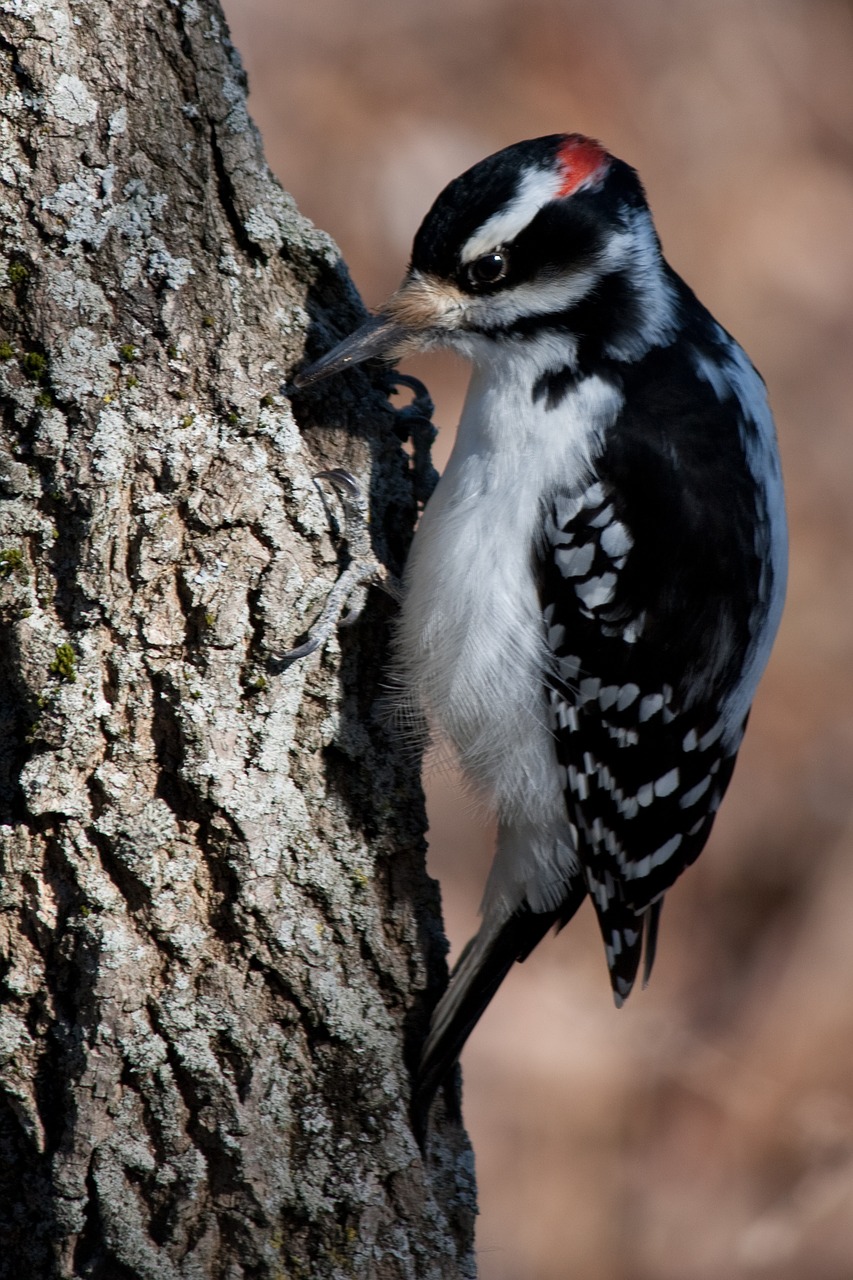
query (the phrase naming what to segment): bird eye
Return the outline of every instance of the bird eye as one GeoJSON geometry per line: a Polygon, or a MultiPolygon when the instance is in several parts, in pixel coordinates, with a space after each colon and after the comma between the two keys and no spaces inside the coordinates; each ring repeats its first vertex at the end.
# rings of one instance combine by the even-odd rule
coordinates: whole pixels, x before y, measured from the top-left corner
{"type": "Polygon", "coordinates": [[[501,250],[492,252],[482,256],[470,264],[467,269],[468,280],[472,287],[479,288],[490,286],[496,284],[506,277],[509,269],[509,260],[506,252],[501,250]]]}

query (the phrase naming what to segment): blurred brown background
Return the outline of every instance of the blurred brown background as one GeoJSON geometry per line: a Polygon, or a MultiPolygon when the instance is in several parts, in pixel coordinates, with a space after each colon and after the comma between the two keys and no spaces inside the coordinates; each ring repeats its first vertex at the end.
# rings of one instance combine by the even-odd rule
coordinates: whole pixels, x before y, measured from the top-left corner
{"type": "MultiPolygon", "coordinates": [[[[654,982],[618,1013],[613,1009],[600,942],[589,910],[512,973],[464,1053],[465,1114],[477,1155],[481,1210],[478,1239],[481,1280],[761,1280],[849,1280],[853,1275],[853,509],[851,498],[853,363],[853,5],[847,0],[527,0],[226,0],[227,15],[250,76],[251,105],[273,167],[306,213],[335,237],[368,304],[378,305],[403,274],[413,232],[438,190],[464,167],[511,141],[556,131],[590,132],[641,170],[669,259],[750,353],[771,387],[786,470],[793,539],[788,610],[727,801],[706,853],[667,898],[654,982]]],[[[441,879],[454,954],[473,930],[492,840],[452,778],[430,777],[432,871],[441,879]]],[[[467,378],[464,367],[434,357],[411,368],[426,377],[437,401],[440,463],[446,456],[467,378]]]]}

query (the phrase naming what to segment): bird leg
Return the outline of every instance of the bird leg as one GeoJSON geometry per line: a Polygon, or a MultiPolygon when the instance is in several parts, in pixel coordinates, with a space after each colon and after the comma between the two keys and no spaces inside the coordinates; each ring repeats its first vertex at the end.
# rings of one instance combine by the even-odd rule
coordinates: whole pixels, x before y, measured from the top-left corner
{"type": "Polygon", "coordinates": [[[314,477],[315,484],[325,480],[333,487],[338,496],[344,515],[344,535],[350,554],[350,562],[340,575],[328,595],[319,617],[310,630],[306,642],[280,655],[279,661],[288,665],[311,654],[323,646],[337,627],[352,625],[363,612],[369,585],[379,585],[396,598],[400,597],[400,584],[376,558],[372,549],[369,528],[368,499],[350,472],[340,468],[318,472],[314,477]]]}
{"type": "MultiPolygon", "coordinates": [[[[340,468],[318,472],[313,479],[323,493],[318,482],[327,481],[336,492],[344,514],[344,536],[350,555],[350,560],[329,593],[319,617],[302,644],[280,655],[279,661],[286,665],[310,655],[324,645],[336,628],[352,625],[362,614],[370,585],[379,585],[399,601],[402,593],[400,582],[375,558],[370,537],[368,499],[350,472],[340,468]]],[[[437,433],[432,421],[434,405],[425,386],[420,380],[393,370],[387,375],[387,384],[391,390],[404,386],[413,393],[412,401],[396,411],[396,432],[401,440],[412,442],[412,479],[415,500],[423,505],[429,499],[438,481],[438,474],[432,464],[430,450],[437,433]]]]}

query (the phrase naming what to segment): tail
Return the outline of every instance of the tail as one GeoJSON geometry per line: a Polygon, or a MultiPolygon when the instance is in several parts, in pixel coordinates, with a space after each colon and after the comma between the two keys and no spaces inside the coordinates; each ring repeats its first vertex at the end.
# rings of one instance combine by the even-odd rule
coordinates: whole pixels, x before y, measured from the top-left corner
{"type": "Polygon", "coordinates": [[[580,880],[570,887],[568,896],[558,909],[537,914],[525,903],[508,919],[492,923],[485,921],[477,935],[466,945],[455,967],[448,986],[434,1012],[415,1081],[412,1102],[412,1121],[418,1140],[423,1148],[431,1105],[437,1091],[456,1061],[468,1037],[513,964],[526,958],[554,924],[560,929],[573,916],[586,894],[586,886],[580,880]]]}
{"type": "Polygon", "coordinates": [[[616,896],[603,907],[591,892],[603,939],[614,999],[617,1007],[621,1007],[633,988],[642,958],[643,962],[643,987],[648,984],[655,957],[662,897],[638,913],[616,896]]]}

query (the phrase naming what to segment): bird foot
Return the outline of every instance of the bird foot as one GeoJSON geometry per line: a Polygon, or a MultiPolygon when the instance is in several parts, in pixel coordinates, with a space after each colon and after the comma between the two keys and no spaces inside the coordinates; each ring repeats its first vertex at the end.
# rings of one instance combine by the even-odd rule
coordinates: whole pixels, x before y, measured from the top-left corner
{"type": "Polygon", "coordinates": [[[308,656],[322,647],[337,628],[349,626],[356,622],[365,607],[368,588],[372,585],[379,585],[398,600],[400,596],[400,584],[376,558],[372,549],[369,528],[369,511],[367,498],[351,473],[340,467],[317,473],[313,478],[319,489],[321,480],[329,483],[336,492],[344,514],[344,535],[350,554],[350,561],[330,591],[319,616],[302,644],[280,655],[279,661],[286,665],[308,656]]]}

